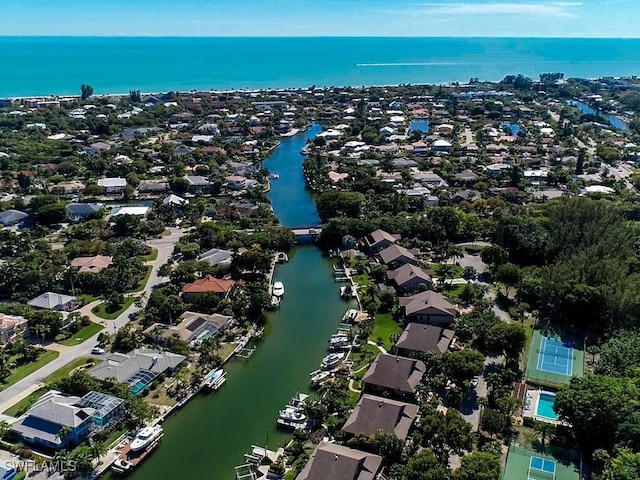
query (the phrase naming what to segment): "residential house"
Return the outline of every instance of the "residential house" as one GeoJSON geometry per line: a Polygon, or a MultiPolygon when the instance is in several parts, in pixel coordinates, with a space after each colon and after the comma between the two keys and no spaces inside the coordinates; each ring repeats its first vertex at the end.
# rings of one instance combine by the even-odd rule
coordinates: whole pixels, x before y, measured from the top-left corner
{"type": "Polygon", "coordinates": [[[244,190],[255,186],[259,183],[255,180],[249,179],[243,176],[239,175],[232,175],[225,177],[225,184],[226,188],[236,191],[244,190]]]}
{"type": "Polygon", "coordinates": [[[215,278],[210,275],[207,275],[203,278],[187,284],[182,288],[181,292],[183,300],[187,302],[192,301],[197,295],[205,293],[214,293],[221,297],[225,297],[236,283],[234,280],[219,279],[215,278]]]}
{"type": "Polygon", "coordinates": [[[386,265],[394,264],[398,264],[402,265],[410,263],[415,265],[417,262],[415,255],[407,249],[401,246],[394,244],[378,252],[377,256],[382,263],[386,265]]]}
{"type": "Polygon", "coordinates": [[[94,155],[103,152],[107,151],[111,149],[111,145],[107,143],[101,142],[97,142],[95,143],[83,148],[84,152],[88,154],[94,155]]]}
{"type": "MultiPolygon", "coordinates": [[[[196,312],[186,311],[179,318],[180,322],[176,325],[167,326],[162,324],[163,330],[161,336],[166,338],[177,335],[182,341],[193,344],[198,344],[204,339],[220,335],[234,324],[234,317],[218,314],[205,314],[196,312]]],[[[145,333],[153,333],[155,328],[160,324],[154,324],[145,331],[145,333]]]]}
{"type": "Polygon", "coordinates": [[[402,441],[406,439],[418,413],[419,407],[413,404],[368,394],[364,394],[343,426],[341,431],[351,435],[363,434],[368,437],[381,430],[386,433],[395,436],[402,441]]]}
{"type": "Polygon", "coordinates": [[[471,184],[476,182],[479,180],[479,176],[470,170],[464,170],[454,175],[454,181],[461,184],[471,184]]]}
{"type": "Polygon", "coordinates": [[[363,243],[366,250],[373,253],[376,253],[388,247],[396,242],[396,241],[401,239],[400,235],[391,234],[381,229],[377,229],[369,234],[363,238],[363,243]]]}
{"type": "Polygon", "coordinates": [[[396,158],[391,161],[392,166],[397,169],[416,167],[418,165],[416,161],[412,159],[402,158],[396,158]]]}
{"type": "Polygon", "coordinates": [[[448,349],[453,339],[454,335],[453,330],[445,329],[439,326],[429,325],[417,323],[409,323],[406,327],[395,345],[395,353],[402,356],[411,357],[419,353],[432,353],[437,355],[445,353],[448,349]]]}
{"type": "Polygon", "coordinates": [[[233,251],[214,248],[203,253],[199,256],[198,261],[205,262],[212,266],[221,265],[228,265],[231,263],[234,253],[233,251]]]}
{"type": "Polygon", "coordinates": [[[452,147],[452,144],[446,140],[442,139],[438,139],[433,142],[432,149],[435,152],[447,153],[451,151],[452,147]]]}
{"type": "Polygon", "coordinates": [[[382,468],[382,457],[377,455],[353,449],[333,443],[321,442],[316,449],[298,476],[295,480],[379,480],[382,468]]]}
{"type": "Polygon", "coordinates": [[[99,273],[113,264],[113,257],[111,256],[95,255],[97,256],[77,257],[71,261],[71,266],[77,269],[81,273],[99,273]]]}
{"type": "Polygon", "coordinates": [[[185,179],[188,181],[189,185],[188,189],[190,193],[205,192],[209,192],[211,188],[212,184],[205,177],[196,175],[185,175],[185,179]]]}
{"type": "Polygon", "coordinates": [[[10,226],[22,223],[28,216],[28,214],[24,212],[17,210],[10,209],[0,213],[0,223],[4,226],[10,226]]]}
{"type": "Polygon", "coordinates": [[[399,292],[413,292],[422,289],[433,289],[433,280],[431,276],[427,271],[409,263],[407,263],[394,270],[386,271],[387,279],[388,283],[394,285],[399,292]]]}
{"type": "Polygon", "coordinates": [[[76,297],[52,292],[46,292],[27,302],[31,307],[46,309],[54,311],[58,311],[69,312],[75,309],[77,305],[76,297]]]}
{"type": "Polygon", "coordinates": [[[173,194],[170,194],[170,195],[163,199],[162,201],[162,205],[167,206],[182,206],[189,203],[189,201],[188,200],[173,194]]]}
{"type": "Polygon", "coordinates": [[[471,203],[482,199],[480,192],[471,189],[467,189],[458,192],[451,197],[450,201],[455,204],[460,204],[463,200],[471,203]]]}
{"type": "Polygon", "coordinates": [[[46,393],[30,407],[28,411],[15,422],[11,427],[14,433],[24,442],[30,444],[55,450],[60,450],[69,444],[76,445],[88,438],[93,422],[94,408],[81,406],[81,398],[74,396],[66,396],[57,391],[53,390],[46,393]],[[65,435],[59,435],[63,429],[69,432],[65,435]]]}
{"type": "Polygon", "coordinates": [[[419,323],[437,325],[450,325],[454,320],[457,313],[455,307],[451,301],[438,292],[430,291],[425,291],[412,296],[399,298],[399,304],[406,318],[407,323],[415,322],[419,323]]]}
{"type": "Polygon", "coordinates": [[[363,387],[363,391],[368,393],[383,394],[387,393],[394,397],[412,399],[414,399],[418,386],[426,371],[426,367],[424,362],[414,359],[386,354],[379,354],[369,368],[362,380],[363,387]]]}
{"type": "Polygon", "coordinates": [[[93,417],[93,430],[98,431],[102,430],[114,422],[122,418],[125,413],[125,401],[118,397],[95,391],[90,391],[81,398],[79,404],[84,407],[90,408],[94,410],[93,417]]]}
{"type": "Polygon", "coordinates": [[[105,194],[117,194],[122,193],[123,189],[128,185],[126,179],[118,177],[114,177],[112,178],[103,178],[98,180],[97,184],[103,188],[105,194]]]}
{"type": "Polygon", "coordinates": [[[157,376],[174,371],[187,357],[167,351],[161,351],[152,349],[140,348],[125,354],[121,353],[113,353],[104,358],[102,362],[88,370],[88,374],[101,381],[111,379],[129,385],[133,394],[136,395],[143,391],[157,376]]]}
{"type": "Polygon", "coordinates": [[[154,193],[158,194],[166,192],[169,190],[169,185],[167,181],[163,180],[145,180],[140,182],[137,189],[139,193],[145,193],[154,194],[154,193]]]}
{"type": "Polygon", "coordinates": [[[73,221],[77,221],[88,218],[90,215],[95,214],[101,211],[104,206],[102,203],[71,203],[66,205],[66,215],[68,220],[73,221]]]}
{"type": "Polygon", "coordinates": [[[0,343],[7,343],[19,336],[26,337],[29,333],[28,329],[29,327],[27,319],[21,316],[12,315],[0,313],[0,343]]]}

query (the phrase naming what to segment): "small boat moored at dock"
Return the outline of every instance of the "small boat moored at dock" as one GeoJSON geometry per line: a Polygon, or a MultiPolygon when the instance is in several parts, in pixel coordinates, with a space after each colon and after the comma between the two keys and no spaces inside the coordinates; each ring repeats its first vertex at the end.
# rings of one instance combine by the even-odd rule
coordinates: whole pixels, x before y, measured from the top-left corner
{"type": "Polygon", "coordinates": [[[221,368],[210,371],[207,375],[206,375],[202,383],[202,387],[208,389],[214,390],[218,390],[226,381],[226,372],[221,368]]]}
{"type": "Polygon", "coordinates": [[[161,425],[156,425],[152,427],[145,427],[140,430],[133,441],[131,443],[131,451],[135,452],[143,450],[156,440],[162,437],[163,433],[163,429],[161,425]]]}
{"type": "Polygon", "coordinates": [[[149,454],[153,452],[159,445],[163,434],[163,428],[159,425],[151,427],[146,427],[142,429],[131,443],[127,443],[121,448],[119,457],[111,464],[111,469],[114,473],[122,475],[128,474],[137,467],[137,465],[147,458],[149,454]]]}
{"type": "Polygon", "coordinates": [[[345,356],[344,351],[339,353],[331,353],[323,358],[321,362],[321,367],[324,369],[330,369],[336,366],[343,360],[345,356]]]}
{"type": "Polygon", "coordinates": [[[283,296],[285,291],[284,289],[284,285],[282,282],[278,281],[273,284],[272,292],[273,296],[279,297],[283,296]]]}
{"type": "Polygon", "coordinates": [[[350,285],[341,286],[340,289],[340,297],[346,300],[356,298],[356,294],[355,290],[353,286],[349,284],[350,285]]]}
{"type": "Polygon", "coordinates": [[[308,395],[306,394],[297,393],[291,400],[290,404],[286,405],[284,409],[279,411],[279,416],[276,422],[279,426],[294,429],[302,429],[306,428],[308,419],[304,412],[308,395]]]}
{"type": "Polygon", "coordinates": [[[332,372],[328,370],[316,370],[310,373],[310,383],[314,386],[318,386],[326,380],[332,376],[332,372]]]}
{"type": "Polygon", "coordinates": [[[285,263],[289,261],[289,259],[287,253],[283,252],[277,252],[276,255],[276,262],[281,263],[285,263]]]}

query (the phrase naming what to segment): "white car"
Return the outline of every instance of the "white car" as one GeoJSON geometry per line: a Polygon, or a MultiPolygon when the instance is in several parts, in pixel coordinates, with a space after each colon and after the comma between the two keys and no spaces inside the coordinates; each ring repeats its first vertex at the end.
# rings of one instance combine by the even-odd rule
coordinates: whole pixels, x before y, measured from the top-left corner
{"type": "Polygon", "coordinates": [[[478,378],[472,378],[470,382],[470,386],[474,388],[477,387],[479,381],[478,378]]]}
{"type": "Polygon", "coordinates": [[[105,349],[95,346],[97,347],[92,348],[91,353],[94,354],[103,354],[105,353],[105,349]]]}

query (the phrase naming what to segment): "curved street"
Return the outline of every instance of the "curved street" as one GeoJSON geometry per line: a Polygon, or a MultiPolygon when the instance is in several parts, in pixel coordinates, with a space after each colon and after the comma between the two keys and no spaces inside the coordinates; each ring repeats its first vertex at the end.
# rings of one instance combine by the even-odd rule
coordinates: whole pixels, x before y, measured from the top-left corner
{"type": "MultiPolygon", "coordinates": [[[[90,356],[91,349],[97,345],[97,338],[100,332],[79,345],[68,347],[53,343],[45,348],[61,352],[58,357],[38,370],[0,392],[0,412],[4,411],[42,386],[41,382],[48,376],[75,359],[84,356],[90,356]]],[[[152,272],[143,290],[134,294],[142,297],[143,309],[152,290],[168,279],[158,276],[158,269],[169,260],[173,252],[173,248],[184,232],[179,228],[168,228],[170,234],[160,238],[148,241],[147,245],[158,250],[157,258],[152,263],[152,272]]],[[[78,312],[89,317],[94,322],[105,325],[110,334],[114,333],[120,328],[128,323],[130,319],[130,315],[140,310],[134,303],[114,320],[105,320],[93,314],[90,309],[101,301],[97,301],[80,308],[78,312]]]]}

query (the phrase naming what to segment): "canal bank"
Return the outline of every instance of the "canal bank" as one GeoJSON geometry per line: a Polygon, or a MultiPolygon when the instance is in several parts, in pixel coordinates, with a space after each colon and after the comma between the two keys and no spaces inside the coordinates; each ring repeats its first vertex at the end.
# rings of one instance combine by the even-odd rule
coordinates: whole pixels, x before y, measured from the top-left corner
{"type": "MultiPolygon", "coordinates": [[[[314,245],[296,247],[290,255],[290,261],[276,268],[274,279],[284,282],[286,292],[279,310],[269,314],[264,336],[254,355],[248,359],[236,359],[226,366],[228,382],[214,395],[197,397],[164,423],[165,435],[159,449],[131,476],[136,480],[154,480],[160,478],[183,478],[233,480],[235,466],[244,462],[243,453],[248,452],[252,444],[265,445],[275,448],[284,444],[291,434],[278,430],[275,423],[279,411],[296,392],[309,390],[309,373],[317,368],[326,351],[326,340],[334,333],[347,306],[339,297],[339,285],[334,282],[332,265],[314,245]]],[[[303,157],[298,153],[308,138],[321,130],[315,126],[296,137],[283,139],[281,145],[266,162],[266,166],[281,177],[273,185],[270,195],[276,214],[284,225],[318,224],[316,207],[306,187],[301,167],[303,157]]]]}

